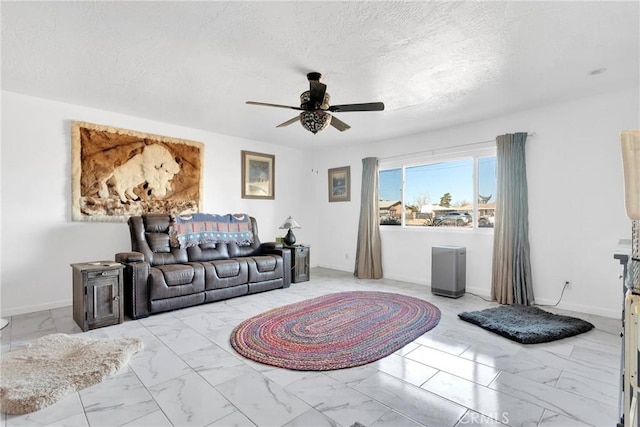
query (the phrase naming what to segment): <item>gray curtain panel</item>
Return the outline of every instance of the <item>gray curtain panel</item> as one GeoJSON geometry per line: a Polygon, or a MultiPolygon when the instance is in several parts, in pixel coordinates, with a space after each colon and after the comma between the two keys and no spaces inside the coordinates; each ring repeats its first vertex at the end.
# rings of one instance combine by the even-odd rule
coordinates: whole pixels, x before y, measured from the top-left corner
{"type": "Polygon", "coordinates": [[[502,304],[509,304],[532,305],[534,300],[530,261],[530,251],[528,235],[528,196],[526,172],[525,145],[527,133],[522,133],[499,135],[496,140],[497,146],[496,169],[497,191],[497,200],[495,216],[493,255],[492,268],[492,281],[491,298],[502,304]]]}
{"type": "Polygon", "coordinates": [[[361,202],[356,255],[354,275],[359,278],[364,279],[377,279],[382,278],[381,241],[380,237],[379,224],[378,165],[378,158],[369,157],[362,160],[363,166],[361,192],[361,202]]]}

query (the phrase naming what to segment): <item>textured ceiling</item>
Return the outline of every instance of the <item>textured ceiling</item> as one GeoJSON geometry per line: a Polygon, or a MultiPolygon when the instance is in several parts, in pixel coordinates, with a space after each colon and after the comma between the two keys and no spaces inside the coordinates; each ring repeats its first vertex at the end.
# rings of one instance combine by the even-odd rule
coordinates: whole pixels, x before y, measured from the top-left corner
{"type": "Polygon", "coordinates": [[[546,104],[639,85],[640,76],[640,2],[484,1],[372,2],[237,2],[1,2],[2,35],[2,89],[247,138],[299,147],[307,141],[344,144],[390,139],[546,104]],[[278,129],[274,126],[295,116],[295,111],[246,105],[247,100],[297,105],[299,94],[308,88],[306,72],[321,71],[333,104],[384,101],[387,110],[380,112],[348,112],[335,114],[353,127],[342,134],[331,127],[314,136],[297,124],[278,129]],[[590,75],[591,70],[606,68],[604,73],[590,75]]]}

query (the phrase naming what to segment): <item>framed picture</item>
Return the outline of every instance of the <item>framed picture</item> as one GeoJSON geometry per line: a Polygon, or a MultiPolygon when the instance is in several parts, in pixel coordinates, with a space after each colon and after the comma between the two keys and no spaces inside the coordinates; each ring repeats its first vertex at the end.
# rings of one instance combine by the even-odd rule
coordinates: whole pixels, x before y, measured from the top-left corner
{"type": "Polygon", "coordinates": [[[249,199],[275,199],[275,156],[273,155],[247,151],[242,150],[241,155],[242,191],[242,198],[249,199]]]}
{"type": "Polygon", "coordinates": [[[123,222],[133,215],[160,213],[198,213],[202,208],[203,191],[202,184],[204,145],[199,142],[85,122],[73,121],[71,130],[72,202],[72,221],[82,221],[123,222]]]}
{"type": "Polygon", "coordinates": [[[329,202],[339,202],[350,201],[350,166],[343,167],[328,169],[328,178],[329,202]]]}

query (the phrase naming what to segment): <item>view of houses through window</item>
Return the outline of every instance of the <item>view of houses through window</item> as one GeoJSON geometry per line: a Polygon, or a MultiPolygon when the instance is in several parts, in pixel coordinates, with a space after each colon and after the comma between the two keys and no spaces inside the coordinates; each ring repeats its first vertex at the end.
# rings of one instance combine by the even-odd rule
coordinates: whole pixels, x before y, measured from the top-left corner
{"type": "Polygon", "coordinates": [[[474,156],[450,159],[428,163],[381,169],[379,173],[379,206],[380,224],[411,227],[493,227],[494,221],[496,190],[495,168],[496,164],[495,155],[489,156],[474,156]]]}

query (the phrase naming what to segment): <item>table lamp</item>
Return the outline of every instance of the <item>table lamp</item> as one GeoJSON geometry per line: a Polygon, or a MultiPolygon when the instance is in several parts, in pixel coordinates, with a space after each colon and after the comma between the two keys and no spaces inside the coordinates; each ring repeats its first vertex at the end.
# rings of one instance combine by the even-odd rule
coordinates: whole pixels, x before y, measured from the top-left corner
{"type": "Polygon", "coordinates": [[[624,178],[625,206],[627,215],[632,221],[632,251],[628,269],[628,276],[626,279],[626,287],[632,289],[634,293],[640,293],[640,130],[625,130],[620,133],[622,153],[624,178]]]}
{"type": "Polygon", "coordinates": [[[289,216],[283,223],[279,228],[282,229],[289,229],[284,239],[284,243],[290,246],[295,244],[296,240],[295,236],[292,231],[292,229],[297,228],[301,228],[300,226],[292,216],[289,216]]]}

